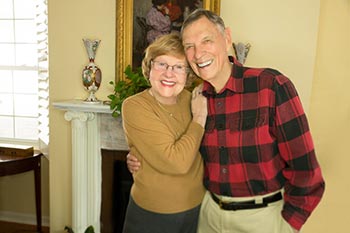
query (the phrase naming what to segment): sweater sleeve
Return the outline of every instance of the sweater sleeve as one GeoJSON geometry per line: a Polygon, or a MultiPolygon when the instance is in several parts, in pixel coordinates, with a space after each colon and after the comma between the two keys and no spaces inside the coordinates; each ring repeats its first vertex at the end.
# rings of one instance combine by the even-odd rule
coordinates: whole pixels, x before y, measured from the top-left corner
{"type": "Polygon", "coordinates": [[[285,204],[282,213],[283,216],[290,225],[299,230],[305,222],[311,213],[319,203],[324,192],[324,182],[319,165],[316,158],[313,142],[306,117],[301,102],[292,82],[287,78],[281,75],[277,79],[275,87],[276,101],[276,129],[279,151],[287,165],[283,172],[284,177],[286,178],[285,189],[285,204]]]}
{"type": "Polygon", "coordinates": [[[154,109],[151,104],[147,103],[141,98],[132,98],[134,97],[124,100],[122,112],[124,130],[132,153],[143,163],[149,163],[150,166],[162,173],[177,175],[178,174],[184,174],[189,171],[196,156],[200,156],[199,152],[199,148],[204,131],[203,127],[198,124],[191,121],[186,127],[186,131],[182,135],[178,136],[174,135],[169,129],[168,126],[161,117],[154,109]]]}

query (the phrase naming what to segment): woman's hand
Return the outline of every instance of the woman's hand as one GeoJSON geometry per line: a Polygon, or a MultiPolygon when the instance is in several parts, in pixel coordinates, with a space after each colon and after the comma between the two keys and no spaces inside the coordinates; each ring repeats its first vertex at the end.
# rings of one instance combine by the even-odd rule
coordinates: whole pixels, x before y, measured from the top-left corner
{"type": "Polygon", "coordinates": [[[202,92],[203,84],[201,84],[195,88],[192,92],[191,108],[193,119],[193,121],[199,123],[204,129],[205,125],[207,116],[208,113],[207,108],[207,98],[202,95],[202,92]]]}

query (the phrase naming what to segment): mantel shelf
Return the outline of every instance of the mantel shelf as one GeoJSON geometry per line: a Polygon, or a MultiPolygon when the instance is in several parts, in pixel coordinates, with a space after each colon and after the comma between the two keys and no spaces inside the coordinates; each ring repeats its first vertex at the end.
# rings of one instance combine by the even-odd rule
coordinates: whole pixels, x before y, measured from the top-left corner
{"type": "Polygon", "coordinates": [[[64,100],[66,101],[55,102],[54,101],[53,106],[58,109],[69,111],[77,111],[86,112],[105,113],[112,113],[112,109],[111,111],[109,105],[102,102],[97,103],[93,103],[87,102],[83,100],[64,100]]]}

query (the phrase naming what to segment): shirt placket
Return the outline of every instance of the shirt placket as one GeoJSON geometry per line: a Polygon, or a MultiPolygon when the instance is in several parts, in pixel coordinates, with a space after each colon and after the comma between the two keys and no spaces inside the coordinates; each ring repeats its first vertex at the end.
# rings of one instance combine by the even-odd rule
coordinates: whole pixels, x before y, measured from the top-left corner
{"type": "MultiPolygon", "coordinates": [[[[217,145],[217,149],[219,158],[220,168],[220,193],[224,195],[230,195],[229,175],[229,171],[228,167],[229,159],[227,146],[226,142],[227,134],[226,136],[227,127],[226,118],[216,117],[215,122],[215,128],[217,131],[218,138],[217,145]]],[[[213,101],[214,106],[215,110],[214,110],[216,114],[225,114],[225,99],[223,98],[214,98],[213,101]]]]}

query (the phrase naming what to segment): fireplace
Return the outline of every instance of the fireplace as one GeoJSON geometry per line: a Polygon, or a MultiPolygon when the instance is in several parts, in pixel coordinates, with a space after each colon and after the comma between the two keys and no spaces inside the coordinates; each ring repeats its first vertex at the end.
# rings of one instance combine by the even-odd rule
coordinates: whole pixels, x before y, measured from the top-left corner
{"type": "Polygon", "coordinates": [[[96,233],[113,232],[117,232],[121,228],[124,216],[123,211],[127,202],[119,203],[119,201],[128,199],[128,189],[131,185],[125,165],[125,155],[128,150],[121,124],[121,119],[112,118],[110,107],[101,103],[92,104],[79,100],[68,100],[70,101],[54,102],[53,105],[57,109],[65,111],[64,119],[71,122],[72,144],[72,226],[75,233],[83,233],[87,226],[92,225],[96,233]],[[113,165],[110,171],[106,171],[108,175],[106,180],[102,181],[104,167],[113,165]],[[113,182],[116,183],[115,187],[123,187],[118,195],[114,190],[113,182]],[[111,202],[112,209],[108,210],[102,207],[108,205],[107,200],[111,202]],[[113,160],[109,165],[102,159],[113,160]],[[120,214],[113,215],[117,209],[121,209],[120,214]],[[110,192],[106,192],[105,189],[110,190],[110,192]],[[125,178],[120,179],[123,175],[125,178]]]}
{"type": "Polygon", "coordinates": [[[102,157],[102,193],[101,216],[101,233],[121,233],[122,231],[125,215],[130,193],[130,189],[133,182],[132,174],[127,170],[126,162],[125,161],[128,151],[114,150],[110,150],[102,149],[101,153],[102,157]]]}

